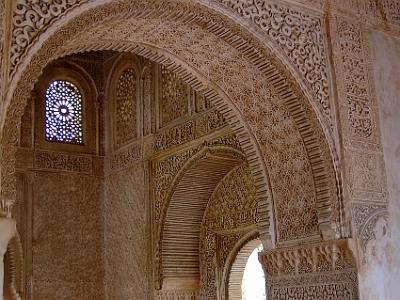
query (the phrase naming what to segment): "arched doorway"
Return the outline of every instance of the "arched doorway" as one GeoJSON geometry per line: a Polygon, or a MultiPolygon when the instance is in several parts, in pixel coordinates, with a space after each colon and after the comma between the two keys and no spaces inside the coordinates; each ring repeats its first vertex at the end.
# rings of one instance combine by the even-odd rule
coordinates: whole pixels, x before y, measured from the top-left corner
{"type": "Polygon", "coordinates": [[[28,94],[38,75],[49,61],[74,53],[107,49],[135,53],[164,65],[206,95],[224,116],[236,135],[248,161],[257,192],[258,204],[260,211],[260,236],[265,246],[273,247],[279,244],[289,244],[294,241],[319,241],[324,238],[340,237],[341,233],[340,204],[336,187],[336,178],[328,143],[315,112],[294,79],[257,39],[248,39],[236,29],[234,22],[199,5],[193,4],[196,14],[176,14],[179,8],[171,2],[162,7],[128,1],[124,3],[112,3],[75,14],[71,23],[58,24],[47,38],[38,44],[36,54],[31,56],[32,60],[16,73],[14,94],[9,96],[10,103],[3,136],[2,187],[3,193],[12,199],[15,188],[13,180],[14,164],[14,146],[19,118],[28,94]],[[221,19],[230,30],[224,32],[218,24],[221,19]],[[82,26],[89,29],[84,33],[79,32],[82,26]],[[207,12],[214,17],[207,19],[207,12]],[[106,14],[108,22],[103,22],[106,14]],[[132,32],[126,28],[136,28],[132,32]],[[49,56],[52,49],[56,50],[49,56]]]}
{"type": "Polygon", "coordinates": [[[228,300],[266,300],[266,290],[265,292],[266,285],[264,272],[258,258],[263,249],[260,239],[256,239],[246,243],[239,251],[232,265],[229,276],[228,293],[228,300]]]}

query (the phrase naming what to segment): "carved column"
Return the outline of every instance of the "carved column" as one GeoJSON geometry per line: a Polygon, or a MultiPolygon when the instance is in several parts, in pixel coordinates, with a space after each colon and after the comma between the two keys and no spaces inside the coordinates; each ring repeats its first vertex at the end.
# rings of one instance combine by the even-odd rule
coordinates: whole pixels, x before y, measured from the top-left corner
{"type": "Polygon", "coordinates": [[[0,300],[3,300],[3,293],[4,271],[4,256],[7,250],[7,248],[8,244],[11,239],[16,233],[16,222],[14,219],[6,217],[0,217],[0,300]]]}
{"type": "Polygon", "coordinates": [[[344,300],[354,300],[359,299],[358,291],[357,270],[352,251],[350,249],[350,240],[338,240],[328,242],[290,248],[275,249],[270,251],[266,251],[260,255],[260,260],[266,274],[266,279],[268,299],[288,299],[292,300],[301,299],[321,299],[344,300]]]}

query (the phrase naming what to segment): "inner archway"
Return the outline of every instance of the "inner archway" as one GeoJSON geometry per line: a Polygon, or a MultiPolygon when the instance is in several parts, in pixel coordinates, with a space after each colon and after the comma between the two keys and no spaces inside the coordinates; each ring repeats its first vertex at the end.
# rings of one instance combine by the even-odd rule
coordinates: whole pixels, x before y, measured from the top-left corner
{"type": "MultiPolygon", "coordinates": [[[[265,279],[265,275],[260,262],[259,263],[258,256],[263,248],[261,243],[259,240],[258,243],[249,256],[248,256],[246,264],[244,268],[243,276],[241,286],[242,296],[242,300],[248,300],[252,299],[257,300],[266,300],[266,296],[265,285],[266,287],[265,279]]],[[[229,297],[233,300],[234,298],[229,297]]]]}

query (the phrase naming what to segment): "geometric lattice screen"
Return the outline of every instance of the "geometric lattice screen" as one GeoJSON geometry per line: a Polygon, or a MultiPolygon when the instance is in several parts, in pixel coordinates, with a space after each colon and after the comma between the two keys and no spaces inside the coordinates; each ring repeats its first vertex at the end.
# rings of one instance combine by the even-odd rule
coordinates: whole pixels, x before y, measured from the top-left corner
{"type": "Polygon", "coordinates": [[[52,81],[47,89],[45,95],[45,132],[46,140],[53,141],[82,144],[83,143],[82,114],[82,96],[78,88],[73,84],[67,81],[60,80],[52,81]]]}

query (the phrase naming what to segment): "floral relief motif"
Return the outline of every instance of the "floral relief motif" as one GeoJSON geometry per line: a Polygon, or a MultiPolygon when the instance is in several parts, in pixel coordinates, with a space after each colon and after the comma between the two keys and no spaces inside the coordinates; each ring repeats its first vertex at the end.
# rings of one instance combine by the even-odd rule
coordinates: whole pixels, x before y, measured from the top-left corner
{"type": "Polygon", "coordinates": [[[331,116],[329,94],[328,73],[327,68],[322,21],[319,17],[310,15],[304,12],[282,6],[270,1],[246,0],[220,0],[226,5],[238,12],[243,17],[251,20],[269,35],[284,52],[311,87],[317,98],[320,110],[328,119],[331,123],[331,116]]]}

